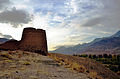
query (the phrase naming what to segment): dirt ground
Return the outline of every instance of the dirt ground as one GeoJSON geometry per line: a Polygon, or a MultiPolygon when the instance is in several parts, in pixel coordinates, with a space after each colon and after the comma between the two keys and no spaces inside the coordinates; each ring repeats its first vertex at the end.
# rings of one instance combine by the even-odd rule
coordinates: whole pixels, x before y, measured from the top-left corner
{"type": "Polygon", "coordinates": [[[0,79],[89,79],[87,75],[83,73],[79,73],[75,71],[71,70],[67,68],[66,68],[58,63],[52,59],[48,58],[50,57],[39,55],[41,54],[20,51],[1,51],[0,54],[0,79]]]}

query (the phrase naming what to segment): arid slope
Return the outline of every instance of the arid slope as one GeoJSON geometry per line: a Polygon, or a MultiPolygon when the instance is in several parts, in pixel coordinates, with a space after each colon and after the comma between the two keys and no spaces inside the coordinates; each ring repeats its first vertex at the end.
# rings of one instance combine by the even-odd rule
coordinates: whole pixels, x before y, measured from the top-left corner
{"type": "Polygon", "coordinates": [[[115,73],[110,70],[102,65],[102,64],[99,63],[94,60],[88,59],[90,58],[77,57],[69,55],[60,54],[54,53],[50,53],[49,56],[59,62],[66,65],[67,68],[70,68],[79,72],[81,72],[87,74],[90,78],[101,79],[120,79],[120,76],[119,76],[115,73]]]}
{"type": "Polygon", "coordinates": [[[59,63],[52,59],[47,56],[43,56],[39,54],[35,53],[19,51],[1,51],[0,54],[0,79],[89,79],[87,75],[83,73],[79,73],[75,71],[69,70],[71,69],[64,68],[64,66],[59,64],[59,63]]]}

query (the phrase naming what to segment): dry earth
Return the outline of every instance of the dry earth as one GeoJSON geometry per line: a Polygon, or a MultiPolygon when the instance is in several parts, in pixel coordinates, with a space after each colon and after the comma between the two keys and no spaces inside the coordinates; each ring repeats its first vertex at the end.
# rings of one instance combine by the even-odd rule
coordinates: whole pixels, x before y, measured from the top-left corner
{"type": "Polygon", "coordinates": [[[58,64],[60,63],[58,63],[52,59],[48,58],[50,57],[40,55],[40,54],[33,53],[20,51],[1,51],[0,54],[0,79],[89,79],[87,75],[83,73],[79,73],[75,71],[71,70],[67,68],[63,68],[65,67],[58,64]]]}
{"type": "Polygon", "coordinates": [[[120,76],[113,72],[109,69],[104,66],[103,64],[99,63],[94,60],[88,58],[78,57],[73,56],[69,55],[60,54],[56,53],[49,53],[49,57],[50,57],[59,62],[62,64],[66,64],[64,65],[68,68],[71,68],[73,70],[77,70],[75,71],[81,72],[87,74],[90,79],[120,79],[120,76]]]}

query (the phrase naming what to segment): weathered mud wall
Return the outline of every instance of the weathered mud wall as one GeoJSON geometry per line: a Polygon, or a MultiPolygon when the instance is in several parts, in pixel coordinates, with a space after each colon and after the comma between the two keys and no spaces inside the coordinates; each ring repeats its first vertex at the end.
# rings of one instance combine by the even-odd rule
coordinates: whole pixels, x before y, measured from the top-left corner
{"type": "Polygon", "coordinates": [[[25,28],[23,31],[22,37],[20,41],[15,41],[17,40],[11,41],[9,41],[1,45],[0,44],[0,49],[4,49],[15,50],[22,50],[36,52],[41,54],[46,55],[48,54],[47,45],[46,33],[45,30],[32,28],[25,28]]]}
{"type": "Polygon", "coordinates": [[[46,34],[45,30],[32,28],[25,28],[23,31],[23,33],[22,38],[19,45],[20,49],[30,51],[40,52],[44,52],[47,53],[48,52],[47,49],[47,45],[46,34]]]}
{"type": "Polygon", "coordinates": [[[11,40],[4,43],[5,44],[0,44],[0,49],[3,50],[1,49],[6,50],[16,50],[20,47],[18,47],[19,43],[19,41],[15,40],[11,40]]]}

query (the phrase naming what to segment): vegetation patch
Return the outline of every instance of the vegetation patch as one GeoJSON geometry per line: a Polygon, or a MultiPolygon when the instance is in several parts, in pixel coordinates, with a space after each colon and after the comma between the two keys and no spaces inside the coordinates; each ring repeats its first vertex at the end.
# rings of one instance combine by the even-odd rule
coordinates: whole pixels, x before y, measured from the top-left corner
{"type": "Polygon", "coordinates": [[[25,60],[24,65],[31,65],[31,63],[27,61],[26,62],[25,60]]]}
{"type": "Polygon", "coordinates": [[[12,55],[10,55],[7,53],[2,53],[1,52],[0,57],[8,58],[6,59],[12,59],[12,55]]]}
{"type": "MultiPolygon", "coordinates": [[[[120,77],[116,74],[107,68],[102,64],[98,62],[97,62],[93,59],[87,58],[90,57],[94,57],[96,58],[95,54],[94,56],[90,55],[91,56],[85,55],[82,56],[84,57],[73,55],[75,56],[61,54],[55,53],[49,53],[49,57],[55,60],[59,63],[61,63],[61,65],[63,65],[67,68],[72,68],[70,69],[75,70],[79,72],[86,73],[90,78],[101,79],[119,79],[120,77]]],[[[101,55],[100,56],[102,59],[101,55]]]]}
{"type": "Polygon", "coordinates": [[[72,56],[83,57],[88,58],[96,60],[96,61],[101,63],[106,67],[113,71],[114,72],[119,74],[120,70],[120,55],[104,54],[102,55],[89,55],[85,54],[81,55],[75,55],[75,54],[72,56]]]}
{"type": "Polygon", "coordinates": [[[67,59],[56,57],[58,56],[53,56],[52,54],[50,55],[49,53],[49,57],[53,58],[55,60],[60,64],[58,65],[64,65],[65,68],[69,68],[76,71],[83,73],[87,72],[86,71],[86,69],[83,65],[77,64],[79,63],[73,62],[71,61],[66,58],[67,59]]]}

